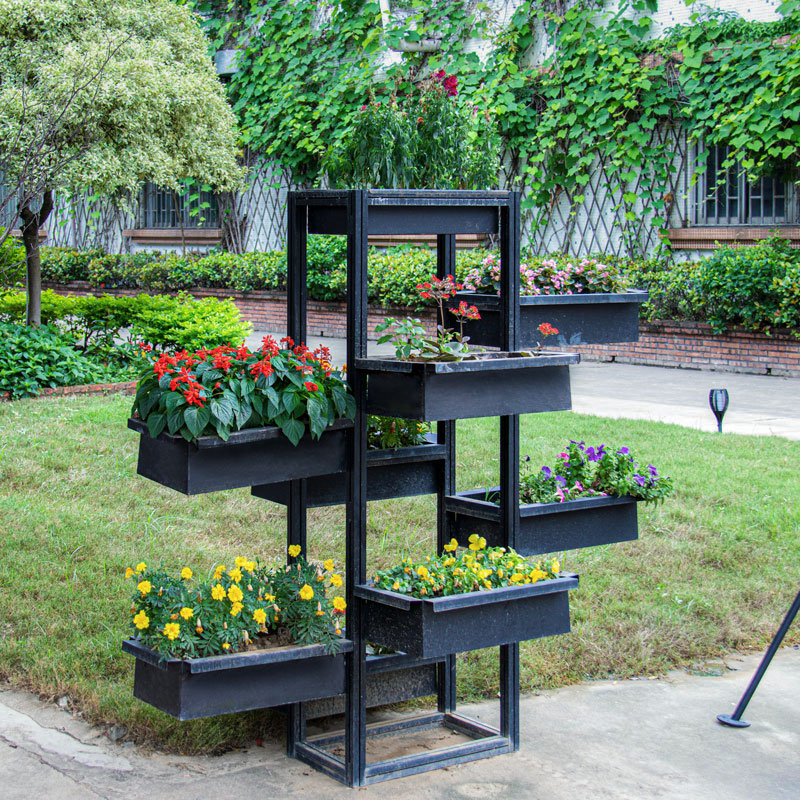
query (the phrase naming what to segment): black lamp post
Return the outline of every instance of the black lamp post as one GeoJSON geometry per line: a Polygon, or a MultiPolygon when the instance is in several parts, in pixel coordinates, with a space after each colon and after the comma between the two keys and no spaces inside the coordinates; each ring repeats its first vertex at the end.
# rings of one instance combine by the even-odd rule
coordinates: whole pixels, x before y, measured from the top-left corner
{"type": "Polygon", "coordinates": [[[709,393],[709,405],[717,420],[718,432],[722,433],[722,421],[729,404],[729,395],[727,389],[711,389],[709,393]]]}

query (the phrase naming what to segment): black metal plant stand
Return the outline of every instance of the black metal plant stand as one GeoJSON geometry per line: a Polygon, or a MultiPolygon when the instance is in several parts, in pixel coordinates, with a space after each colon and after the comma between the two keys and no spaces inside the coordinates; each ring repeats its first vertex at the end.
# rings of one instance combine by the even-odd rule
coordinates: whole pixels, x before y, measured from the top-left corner
{"type": "MultiPolygon", "coordinates": [[[[367,251],[369,234],[437,234],[437,272],[440,277],[455,273],[455,235],[461,233],[500,233],[502,263],[514,266],[519,263],[519,193],[505,192],[370,191],[297,191],[289,194],[288,257],[289,336],[302,342],[306,331],[306,238],[308,234],[336,234],[348,236],[347,364],[348,378],[357,406],[347,480],[346,573],[347,577],[348,637],[354,644],[348,659],[344,733],[318,737],[307,736],[303,704],[293,705],[288,728],[287,752],[352,787],[513,751],[519,748],[519,646],[517,642],[500,646],[500,726],[497,730],[456,714],[454,652],[435,659],[399,658],[397,667],[437,662],[438,710],[414,719],[367,727],[365,689],[368,672],[392,669],[391,660],[367,660],[364,630],[364,608],[357,592],[367,582],[366,543],[367,461],[366,417],[368,408],[367,375],[376,365],[367,359],[367,251]],[[375,763],[366,763],[366,737],[441,725],[468,736],[472,740],[439,750],[413,754],[375,763]],[[344,758],[332,754],[331,745],[344,745],[344,758]]],[[[518,522],[519,414],[501,415],[500,478],[505,544],[514,547],[518,522]]],[[[447,538],[444,498],[455,493],[455,423],[450,418],[437,423],[438,442],[447,448],[448,458],[442,462],[438,489],[437,548],[440,553],[447,538]]],[[[519,269],[503,269],[501,299],[504,327],[501,345],[504,351],[515,351],[518,337],[519,269]]],[[[306,481],[290,481],[288,496],[288,544],[306,545],[306,481]]],[[[578,358],[560,360],[560,399],[530,410],[552,410],[569,407],[567,364],[578,358]]]]}

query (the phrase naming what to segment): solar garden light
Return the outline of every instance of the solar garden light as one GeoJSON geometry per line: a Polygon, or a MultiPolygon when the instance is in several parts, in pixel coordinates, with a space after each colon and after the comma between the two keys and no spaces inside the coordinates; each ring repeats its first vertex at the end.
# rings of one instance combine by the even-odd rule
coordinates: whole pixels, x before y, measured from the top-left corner
{"type": "Polygon", "coordinates": [[[722,421],[729,404],[729,395],[727,389],[711,389],[709,393],[709,405],[717,420],[718,432],[722,433],[722,421]]]}

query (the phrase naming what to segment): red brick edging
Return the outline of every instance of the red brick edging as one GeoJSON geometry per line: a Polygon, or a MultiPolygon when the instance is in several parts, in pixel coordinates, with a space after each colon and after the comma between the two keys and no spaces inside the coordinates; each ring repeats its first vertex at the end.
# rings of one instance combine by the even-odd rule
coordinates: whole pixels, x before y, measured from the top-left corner
{"type": "MultiPolygon", "coordinates": [[[[640,324],[640,340],[636,343],[571,346],[565,349],[580,352],[585,360],[714,370],[800,377],[800,340],[788,330],[774,330],[770,336],[735,327],[723,335],[715,335],[708,323],[677,321],[656,321],[640,324]]],[[[236,292],[225,289],[197,288],[190,293],[197,298],[210,297],[231,298],[244,318],[260,329],[279,331],[286,329],[286,294],[266,291],[236,292]]],[[[345,305],[339,302],[308,301],[308,336],[346,337],[345,305]]],[[[377,338],[373,328],[387,316],[407,317],[412,316],[420,318],[431,333],[435,330],[435,315],[433,311],[410,312],[402,307],[391,308],[370,307],[368,322],[369,339],[377,338]]],[[[142,290],[118,289],[92,289],[87,282],[75,282],[65,286],[47,285],[60,294],[129,295],[140,294],[142,290]]]]}
{"type": "MultiPolygon", "coordinates": [[[[51,388],[47,387],[41,388],[35,399],[57,396],[68,396],[97,395],[122,392],[131,394],[135,392],[137,382],[133,380],[124,382],[81,385],[51,388]]],[[[0,392],[0,402],[8,402],[12,400],[9,392],[0,392]]]]}

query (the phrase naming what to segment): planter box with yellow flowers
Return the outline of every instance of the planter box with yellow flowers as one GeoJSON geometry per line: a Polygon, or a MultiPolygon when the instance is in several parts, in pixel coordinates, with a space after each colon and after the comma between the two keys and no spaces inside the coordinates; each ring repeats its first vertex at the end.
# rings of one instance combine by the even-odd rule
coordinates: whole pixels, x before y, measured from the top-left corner
{"type": "Polygon", "coordinates": [[[472,536],[469,548],[459,556],[453,554],[457,547],[455,540],[446,546],[447,554],[418,564],[408,559],[395,568],[377,573],[372,585],[356,587],[356,594],[363,603],[365,635],[370,641],[416,657],[429,658],[565,633],[570,631],[568,591],[578,586],[578,576],[560,572],[557,562],[530,562],[510,550],[485,547],[485,540],[472,536]]]}
{"type": "Polygon", "coordinates": [[[123,650],[135,656],[134,696],[181,720],[192,719],[336,696],[345,691],[345,653],[352,651],[352,643],[340,637],[344,599],[328,597],[329,586],[340,587],[342,578],[328,569],[311,565],[301,558],[287,568],[261,569],[255,563],[239,558],[231,571],[219,566],[210,581],[191,586],[191,570],[184,569],[178,579],[142,564],[128,573],[138,582],[131,610],[138,637],[123,641],[123,650]]]}

